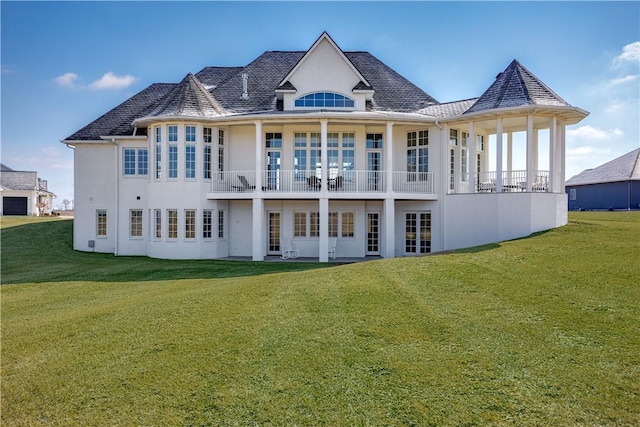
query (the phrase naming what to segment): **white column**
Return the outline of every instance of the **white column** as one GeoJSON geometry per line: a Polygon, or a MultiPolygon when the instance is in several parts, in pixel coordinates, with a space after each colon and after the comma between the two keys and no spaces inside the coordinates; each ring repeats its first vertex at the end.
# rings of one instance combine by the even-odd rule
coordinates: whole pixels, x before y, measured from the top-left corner
{"type": "Polygon", "coordinates": [[[252,249],[252,261],[264,261],[265,239],[265,233],[263,225],[264,223],[264,201],[260,198],[254,198],[252,205],[252,232],[253,236],[252,249]]]}
{"type": "Polygon", "coordinates": [[[328,240],[328,223],[329,203],[328,198],[319,198],[319,234],[320,232],[319,241],[319,262],[328,262],[328,251],[329,247],[328,240]]]}
{"type": "Polygon", "coordinates": [[[395,257],[395,200],[389,197],[384,200],[384,235],[385,237],[383,258],[391,258],[395,257]]]}
{"type": "Polygon", "coordinates": [[[566,164],[566,128],[563,122],[559,122],[558,139],[558,148],[560,155],[559,154],[560,170],[560,176],[559,180],[560,184],[559,193],[565,193],[565,186],[566,164]]]}
{"type": "Polygon", "coordinates": [[[328,134],[328,122],[326,119],[320,120],[321,134],[321,192],[327,192],[328,184],[327,186],[329,176],[328,169],[328,150],[327,146],[328,134]]]}
{"type": "Polygon", "coordinates": [[[533,133],[533,118],[532,114],[527,114],[527,124],[526,147],[526,160],[527,168],[526,174],[527,178],[526,183],[526,191],[530,192],[532,191],[533,173],[533,133]]]}
{"type": "Polygon", "coordinates": [[[476,191],[478,181],[477,176],[477,165],[476,161],[477,147],[477,138],[475,133],[474,122],[469,122],[469,137],[470,141],[468,142],[469,146],[468,148],[469,164],[469,192],[475,193],[476,191]]]}
{"type": "Polygon", "coordinates": [[[539,169],[539,163],[538,159],[539,153],[539,134],[538,129],[534,129],[533,132],[533,168],[537,176],[537,172],[539,169]]]}
{"type": "Polygon", "coordinates": [[[384,144],[385,162],[386,184],[386,192],[393,192],[393,128],[394,122],[387,122],[386,127],[386,143],[384,144]]]}
{"type": "Polygon", "coordinates": [[[507,169],[510,173],[509,174],[510,180],[512,176],[513,166],[513,132],[508,132],[507,135],[507,169]]]}
{"type": "Polygon", "coordinates": [[[558,177],[556,160],[557,142],[557,121],[556,117],[552,117],[550,121],[549,132],[549,190],[554,193],[558,192],[558,177]]]}
{"type": "Polygon", "coordinates": [[[496,120],[496,183],[496,192],[502,192],[502,187],[503,153],[503,129],[502,118],[498,117],[496,120]]]}
{"type": "Polygon", "coordinates": [[[263,169],[263,156],[262,129],[262,121],[256,121],[255,124],[255,183],[256,189],[262,189],[263,169]]]}

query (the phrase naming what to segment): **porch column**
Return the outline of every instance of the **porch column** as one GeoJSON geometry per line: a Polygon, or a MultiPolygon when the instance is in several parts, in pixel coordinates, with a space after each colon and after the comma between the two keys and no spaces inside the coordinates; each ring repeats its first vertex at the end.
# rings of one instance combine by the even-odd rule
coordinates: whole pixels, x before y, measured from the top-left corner
{"type": "Polygon", "coordinates": [[[539,133],[538,129],[533,129],[533,168],[536,175],[537,177],[537,172],[539,169],[539,163],[538,159],[539,155],[539,133]]]}
{"type": "Polygon", "coordinates": [[[321,133],[321,191],[326,192],[328,187],[327,183],[329,178],[328,163],[328,150],[327,146],[328,136],[328,121],[324,119],[320,121],[321,133]]]}
{"type": "Polygon", "coordinates": [[[512,182],[513,180],[513,132],[508,132],[507,135],[507,166],[506,168],[508,172],[509,170],[509,176],[510,184],[515,184],[512,182]]]}
{"type": "Polygon", "coordinates": [[[252,261],[264,261],[265,243],[265,233],[263,225],[264,223],[264,202],[262,198],[254,198],[252,205],[252,232],[253,236],[252,247],[252,261]]]}
{"type": "Polygon", "coordinates": [[[255,179],[255,186],[257,190],[262,188],[263,153],[262,132],[262,121],[256,121],[255,124],[255,179]]]}
{"type": "Polygon", "coordinates": [[[468,145],[469,163],[469,193],[475,193],[478,185],[477,170],[476,154],[477,148],[477,141],[475,133],[474,122],[469,122],[468,129],[469,127],[469,138],[470,140],[468,145]]]}
{"type": "Polygon", "coordinates": [[[328,223],[329,203],[328,198],[320,198],[319,203],[319,262],[328,262],[328,251],[329,247],[328,240],[328,223]]]}
{"type": "Polygon", "coordinates": [[[550,121],[549,132],[549,191],[556,193],[558,192],[557,183],[558,185],[558,175],[556,162],[557,140],[557,121],[556,117],[552,117],[550,121]]]}
{"type": "Polygon", "coordinates": [[[566,164],[566,128],[564,122],[560,121],[559,124],[558,137],[558,145],[560,168],[560,175],[559,180],[560,184],[559,191],[561,193],[565,193],[565,186],[566,164]]]}
{"type": "Polygon", "coordinates": [[[385,192],[389,192],[393,191],[393,128],[394,122],[387,122],[386,127],[386,146],[384,146],[385,162],[386,184],[385,192]]]}
{"type": "Polygon", "coordinates": [[[526,147],[526,192],[532,192],[533,172],[533,118],[532,114],[527,114],[527,124],[526,147]]]}
{"type": "Polygon", "coordinates": [[[502,186],[503,182],[502,178],[503,160],[503,129],[502,118],[498,117],[496,120],[496,183],[496,192],[502,192],[502,186]]]}
{"type": "Polygon", "coordinates": [[[385,238],[384,243],[384,249],[383,258],[391,258],[395,257],[395,199],[389,197],[384,200],[384,234],[385,238]]]}

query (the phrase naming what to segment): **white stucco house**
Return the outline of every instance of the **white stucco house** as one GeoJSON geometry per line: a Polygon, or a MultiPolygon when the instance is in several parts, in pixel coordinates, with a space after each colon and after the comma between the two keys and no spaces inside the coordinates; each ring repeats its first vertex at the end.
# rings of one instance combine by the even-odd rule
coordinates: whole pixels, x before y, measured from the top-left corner
{"type": "Polygon", "coordinates": [[[37,171],[17,171],[4,164],[0,164],[0,215],[5,216],[13,215],[22,216],[44,216],[52,213],[53,205],[53,199],[57,196],[48,190],[48,182],[38,177],[37,171]]]}
{"type": "MultiPolygon", "coordinates": [[[[207,67],[195,74],[188,73],[180,83],[155,83],[62,141],[74,150],[75,184],[74,248],[78,250],[173,259],[245,257],[258,261],[296,248],[288,255],[319,259],[410,256],[496,242],[564,225],[567,221],[567,198],[564,187],[565,127],[579,122],[589,113],[566,102],[516,60],[510,63],[478,98],[441,103],[367,52],[342,50],[325,32],[305,51],[267,51],[244,67],[207,67]],[[516,152],[524,153],[526,167],[513,171],[516,152]],[[546,170],[539,170],[540,153],[545,153],[546,170]]],[[[468,75],[489,82],[490,77],[468,75]]]]}

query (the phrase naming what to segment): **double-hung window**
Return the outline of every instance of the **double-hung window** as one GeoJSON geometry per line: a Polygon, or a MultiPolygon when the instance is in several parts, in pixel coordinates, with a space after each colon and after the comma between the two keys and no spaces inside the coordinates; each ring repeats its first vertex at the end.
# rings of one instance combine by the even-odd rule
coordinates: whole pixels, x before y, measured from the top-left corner
{"type": "Polygon", "coordinates": [[[168,143],[169,141],[168,150],[168,178],[174,179],[178,177],[178,144],[177,146],[178,138],[178,125],[170,125],[168,128],[168,143]]]}
{"type": "Polygon", "coordinates": [[[130,210],[130,237],[135,238],[142,237],[142,210],[130,210]]]}
{"type": "Polygon", "coordinates": [[[341,237],[344,238],[353,238],[355,234],[355,213],[348,211],[346,212],[329,212],[328,221],[328,237],[333,238],[341,237]]]}
{"type": "Polygon", "coordinates": [[[185,128],[185,178],[190,179],[194,179],[196,176],[196,126],[187,125],[185,128]]]}
{"type": "Polygon", "coordinates": [[[161,210],[159,209],[154,209],[154,237],[159,240],[162,236],[162,225],[161,210]]]}
{"type": "Polygon", "coordinates": [[[212,128],[208,127],[204,127],[203,130],[203,179],[211,179],[212,155],[212,128]]]}
{"type": "Polygon", "coordinates": [[[96,212],[97,227],[96,232],[97,237],[107,237],[107,209],[98,209],[96,212]]]}
{"type": "Polygon", "coordinates": [[[211,239],[212,237],[212,229],[213,211],[209,209],[207,209],[203,210],[202,234],[203,239],[211,239]]]}
{"type": "Polygon", "coordinates": [[[155,127],[155,179],[161,179],[162,163],[162,127],[155,127]]]}
{"type": "Polygon", "coordinates": [[[423,181],[427,179],[429,167],[428,134],[428,130],[423,130],[419,131],[407,132],[407,163],[408,181],[414,181],[419,180],[423,181]]]}
{"type": "Polygon", "coordinates": [[[185,210],[185,239],[196,239],[196,211],[191,209],[187,209],[189,210],[185,210]]]}
{"type": "Polygon", "coordinates": [[[225,225],[225,214],[223,210],[219,210],[218,213],[218,238],[220,239],[224,239],[225,235],[224,231],[225,225]]]}
{"type": "Polygon", "coordinates": [[[126,176],[147,175],[148,171],[148,152],[147,148],[124,148],[123,153],[123,174],[126,176]]]}
{"type": "Polygon", "coordinates": [[[168,209],[167,212],[167,233],[169,239],[177,239],[178,235],[178,211],[174,209],[168,209]]]}
{"type": "Polygon", "coordinates": [[[293,235],[298,238],[315,237],[319,236],[319,212],[300,212],[294,212],[294,231],[293,235]]]}

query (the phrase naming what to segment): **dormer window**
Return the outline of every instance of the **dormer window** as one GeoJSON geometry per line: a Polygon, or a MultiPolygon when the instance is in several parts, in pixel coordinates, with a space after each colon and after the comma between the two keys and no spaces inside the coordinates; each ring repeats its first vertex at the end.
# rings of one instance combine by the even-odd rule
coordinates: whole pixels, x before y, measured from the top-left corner
{"type": "Polygon", "coordinates": [[[354,100],[340,94],[329,92],[317,92],[306,95],[295,100],[295,107],[305,107],[338,108],[353,108],[355,105],[354,100]]]}

